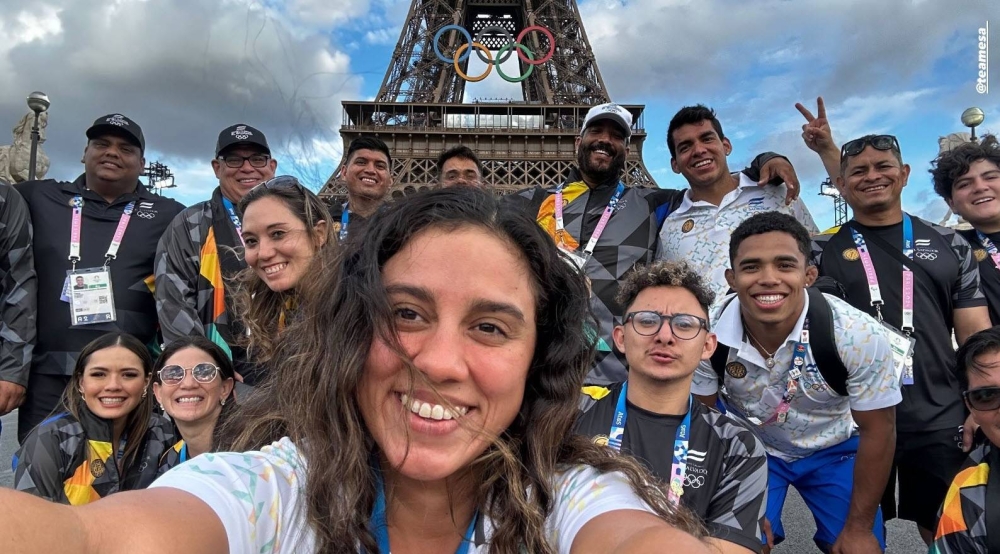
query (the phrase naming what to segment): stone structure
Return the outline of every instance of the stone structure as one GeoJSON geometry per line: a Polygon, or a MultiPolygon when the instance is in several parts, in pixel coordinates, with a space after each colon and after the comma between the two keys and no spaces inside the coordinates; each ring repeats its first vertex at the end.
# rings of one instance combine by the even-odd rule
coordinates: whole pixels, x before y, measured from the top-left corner
{"type": "MultiPolygon", "coordinates": [[[[35,117],[33,112],[28,112],[13,128],[13,142],[9,145],[0,146],[0,181],[11,183],[27,182],[29,175],[31,140],[31,128],[35,117]]],[[[45,129],[47,125],[48,113],[43,111],[39,117],[40,140],[36,157],[35,178],[42,179],[50,167],[50,163],[41,146],[45,139],[45,129]]]]}
{"type": "MultiPolygon", "coordinates": [[[[386,142],[392,153],[393,198],[435,185],[436,158],[440,151],[462,144],[475,150],[484,163],[484,184],[499,195],[535,185],[554,186],[561,182],[569,166],[576,163],[574,140],[579,134],[583,118],[590,107],[610,100],[574,0],[413,0],[379,92],[373,102],[344,101],[341,134],[345,147],[358,135],[374,134],[386,142]],[[469,71],[468,41],[457,25],[494,57],[525,54],[519,61],[521,82],[522,101],[463,103],[466,80],[461,76],[469,71]],[[520,36],[518,43],[530,50],[534,59],[545,62],[527,65],[528,54],[509,45],[520,36]],[[454,59],[459,49],[458,61],[445,63],[442,58],[454,59]]],[[[627,105],[634,122],[624,181],[629,186],[656,186],[641,158],[645,135],[642,105],[627,105]]],[[[322,197],[344,198],[346,190],[340,177],[344,159],[323,187],[322,197]]],[[[471,56],[488,57],[479,47],[471,56]]],[[[501,79],[495,70],[488,78],[501,79]]]]}

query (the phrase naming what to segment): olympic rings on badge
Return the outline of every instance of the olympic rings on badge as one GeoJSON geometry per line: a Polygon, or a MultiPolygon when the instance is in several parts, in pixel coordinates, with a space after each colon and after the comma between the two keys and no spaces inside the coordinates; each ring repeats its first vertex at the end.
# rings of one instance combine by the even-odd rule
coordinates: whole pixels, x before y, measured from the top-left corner
{"type": "Polygon", "coordinates": [[[508,82],[521,82],[528,78],[536,65],[540,65],[550,60],[555,52],[555,40],[552,31],[540,25],[532,25],[523,29],[514,41],[509,30],[499,26],[488,26],[479,31],[473,39],[469,31],[455,24],[444,25],[434,34],[433,47],[435,54],[440,61],[453,64],[459,77],[468,82],[477,82],[486,78],[492,72],[492,66],[496,66],[498,74],[508,82]],[[439,42],[444,33],[454,30],[461,33],[466,43],[458,47],[450,60],[441,50],[439,42]],[[534,52],[522,42],[529,33],[535,31],[542,33],[549,41],[548,51],[537,60],[534,52]],[[487,64],[487,70],[479,76],[470,77],[461,70],[460,64],[468,60],[472,50],[476,50],[479,59],[487,64]],[[528,66],[527,72],[519,77],[510,77],[501,70],[500,65],[507,61],[515,49],[519,59],[528,66]],[[500,32],[506,37],[507,44],[500,48],[497,58],[493,59],[491,51],[483,45],[484,36],[490,32],[500,32]]]}
{"type": "Polygon", "coordinates": [[[483,45],[477,42],[472,43],[473,48],[485,52],[489,59],[486,64],[487,70],[480,75],[475,77],[471,77],[464,73],[460,66],[460,55],[469,47],[468,43],[462,45],[456,50],[453,63],[458,76],[468,82],[479,82],[486,78],[491,72],[494,65],[491,52],[483,45]]]}

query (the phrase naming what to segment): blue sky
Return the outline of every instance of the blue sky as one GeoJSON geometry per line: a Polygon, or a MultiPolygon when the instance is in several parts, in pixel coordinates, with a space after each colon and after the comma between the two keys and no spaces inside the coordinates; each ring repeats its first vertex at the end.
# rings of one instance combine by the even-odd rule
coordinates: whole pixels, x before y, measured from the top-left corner
{"type": "MultiPolygon", "coordinates": [[[[187,204],[207,198],[215,184],[209,164],[218,130],[241,120],[265,131],[279,160],[279,173],[293,173],[318,187],[340,160],[340,100],[368,100],[376,95],[410,4],[403,0],[298,0],[254,2],[231,0],[121,0],[101,6],[69,0],[8,0],[0,17],[0,75],[0,122],[11,127],[26,111],[23,97],[36,88],[47,92],[53,100],[45,149],[53,163],[48,177],[72,180],[79,172],[84,130],[98,115],[121,111],[143,125],[148,144],[147,160],[167,163],[177,176],[178,187],[166,192],[187,204]]],[[[975,105],[987,111],[983,130],[1000,129],[1000,83],[994,76],[989,95],[975,92],[978,30],[993,16],[991,58],[1000,60],[1000,11],[992,1],[884,0],[880,2],[807,0],[583,0],[578,4],[600,69],[613,101],[646,104],[645,163],[662,187],[684,187],[684,180],[670,171],[664,131],[671,116],[681,106],[700,102],[715,108],[734,146],[730,167],[742,167],[757,151],[772,150],[789,155],[803,183],[803,196],[821,226],[832,222],[832,202],[816,195],[823,173],[817,157],[802,144],[797,100],[813,107],[818,94],[826,99],[835,138],[840,142],[868,132],[896,133],[912,170],[903,205],[912,212],[937,222],[947,209],[930,188],[927,172],[940,135],[964,130],[958,119],[964,108],[975,105]]],[[[466,97],[520,97],[517,90],[495,75],[467,89],[466,97]]]]}

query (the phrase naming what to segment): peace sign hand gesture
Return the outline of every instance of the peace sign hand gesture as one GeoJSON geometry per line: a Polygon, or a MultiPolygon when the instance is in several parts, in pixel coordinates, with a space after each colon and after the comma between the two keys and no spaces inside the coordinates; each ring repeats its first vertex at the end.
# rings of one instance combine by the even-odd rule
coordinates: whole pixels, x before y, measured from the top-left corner
{"type": "Polygon", "coordinates": [[[821,96],[817,100],[817,109],[818,115],[814,116],[802,103],[796,103],[795,106],[808,122],[801,127],[803,131],[802,136],[806,146],[817,153],[822,154],[827,151],[836,150],[837,146],[833,139],[831,130],[826,113],[825,104],[821,96]]]}

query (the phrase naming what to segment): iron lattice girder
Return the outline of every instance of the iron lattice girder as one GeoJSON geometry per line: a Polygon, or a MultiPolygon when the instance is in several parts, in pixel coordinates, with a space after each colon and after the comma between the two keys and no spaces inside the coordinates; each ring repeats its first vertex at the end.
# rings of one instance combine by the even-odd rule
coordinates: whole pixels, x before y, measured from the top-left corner
{"type": "MultiPolygon", "coordinates": [[[[344,101],[342,135],[345,151],[351,140],[363,135],[376,135],[387,143],[393,158],[391,170],[394,196],[436,185],[436,158],[440,152],[457,145],[465,145],[475,150],[484,162],[484,185],[500,195],[536,185],[550,187],[561,183],[570,167],[576,163],[576,139],[589,105],[473,104],[443,104],[355,102],[344,101]]],[[[656,186],[642,161],[642,146],[646,137],[643,127],[642,105],[622,106],[633,114],[634,127],[623,181],[630,186],[656,186]]],[[[346,193],[340,176],[344,160],[324,186],[320,195],[338,197],[346,193]]]]}

